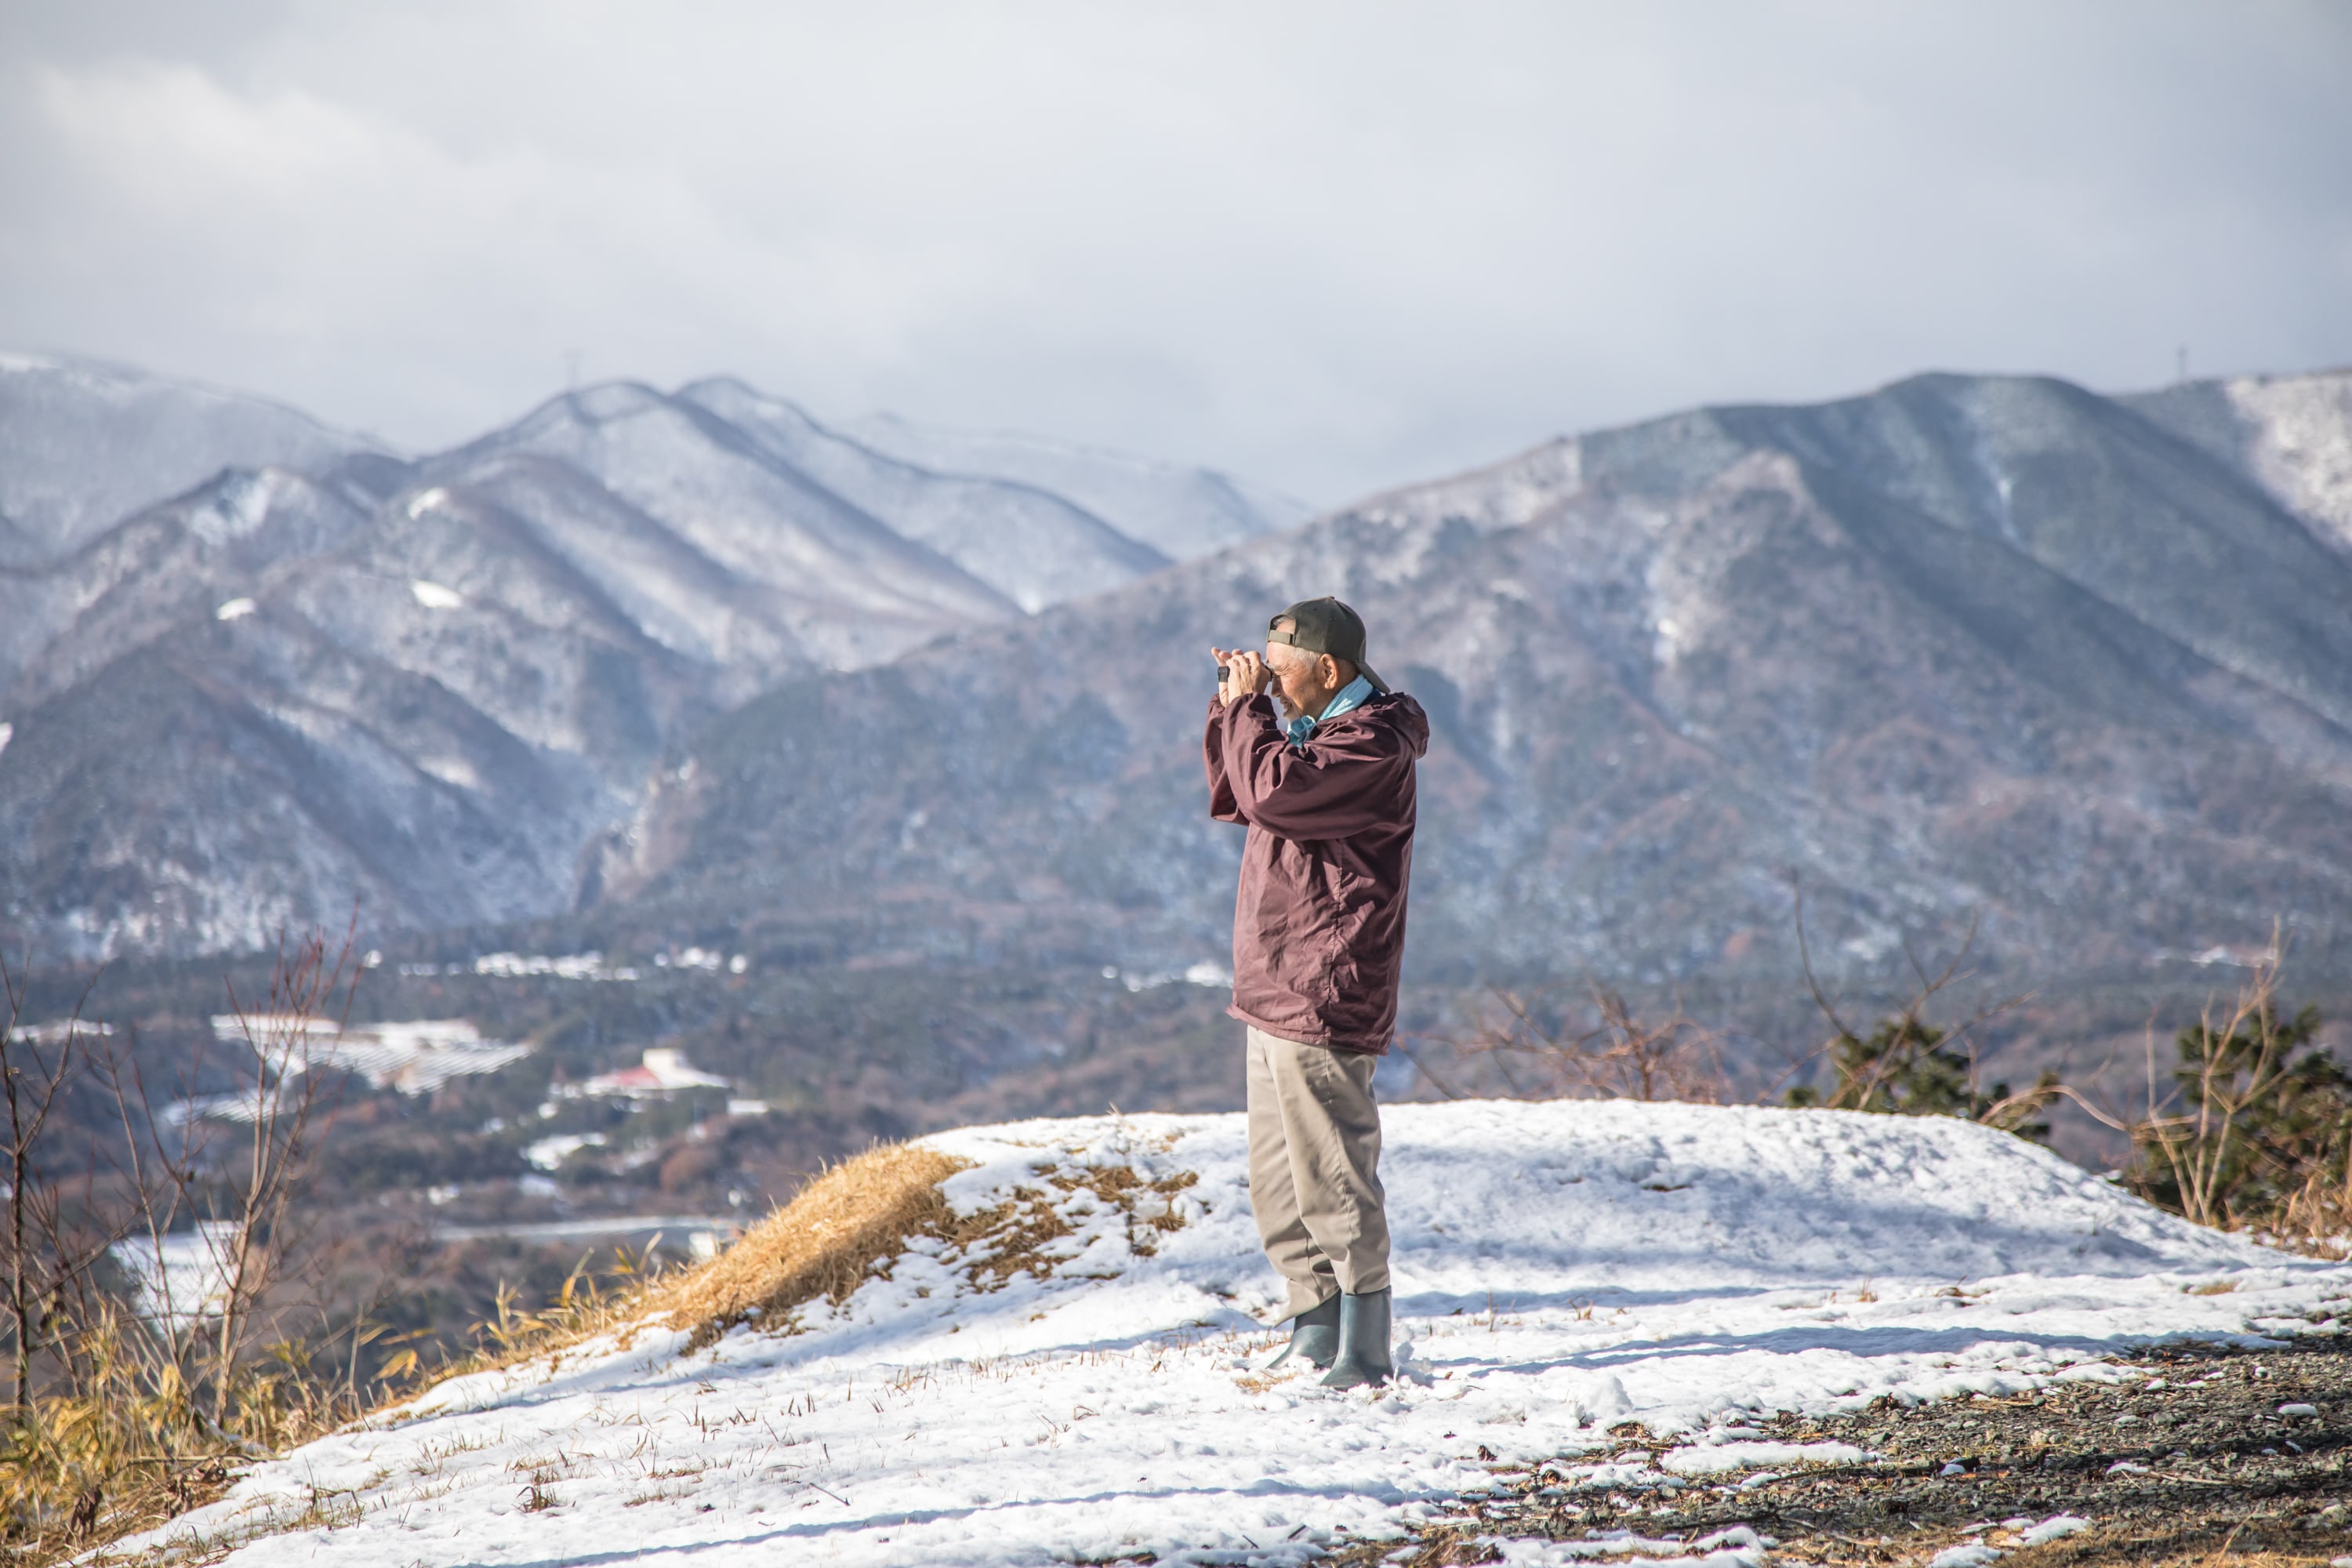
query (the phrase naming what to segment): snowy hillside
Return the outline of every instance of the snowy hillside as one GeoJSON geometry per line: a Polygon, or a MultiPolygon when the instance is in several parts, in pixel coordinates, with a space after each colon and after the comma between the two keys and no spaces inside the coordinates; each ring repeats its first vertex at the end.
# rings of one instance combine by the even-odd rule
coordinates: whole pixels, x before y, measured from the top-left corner
{"type": "Polygon", "coordinates": [[[0,567],[46,562],[78,548],[135,510],[184,491],[230,467],[324,465],[346,454],[383,449],[366,437],[329,428],[299,412],[257,398],[68,357],[0,353],[0,567]]]}
{"type": "MultiPolygon", "coordinates": [[[[721,379],[691,384],[679,395],[751,435],[763,450],[817,479],[831,491],[889,522],[898,532],[940,553],[1033,614],[1052,604],[1126,583],[1169,563],[1171,558],[1046,488],[997,478],[940,473],[884,455],[826,428],[788,402],[761,395],[736,380],[721,379]]],[[[1213,525],[1223,520],[1212,504],[1195,504],[1189,509],[1200,522],[1213,525]]],[[[1162,488],[1181,482],[1172,473],[1162,488]]]]}
{"type": "Polygon", "coordinates": [[[2303,375],[2239,377],[2191,384],[2122,401],[2170,430],[2242,468],[2287,510],[2323,522],[2346,551],[2352,551],[2352,369],[2303,375]]]}
{"type": "MultiPolygon", "coordinates": [[[[411,1406],[252,1469],[226,1497],[131,1550],[179,1543],[181,1560],[366,1565],[657,1562],[1027,1564],[1156,1553],[1160,1561],[1297,1563],[1349,1537],[1393,1537],[1489,1483],[1481,1454],[1557,1465],[1559,1484],[1640,1500],[1821,1462],[1868,1463],[1855,1447],[1763,1443],[1749,1419],[2136,1375],[2111,1361],[2163,1336],[2244,1339],[2283,1331],[2352,1285],[2352,1268],[2292,1259],[2170,1219],[2022,1141],[1956,1121],[1680,1105],[1458,1102],[1386,1112],[1402,1380],[1391,1389],[1333,1396],[1301,1376],[1257,1373],[1278,1341],[1254,1321],[1278,1300],[1249,1219],[1240,1117],[1144,1117],[1023,1123],[938,1135],[928,1145],[970,1163],[943,1185],[951,1209],[835,1308],[818,1296],[765,1333],[741,1327],[697,1350],[685,1321],[442,1385],[411,1406]],[[1609,1429],[1632,1420],[1654,1440],[1634,1450],[1609,1429]]],[[[1623,1531],[1524,1562],[1624,1555],[1641,1543],[1623,1531]]],[[[1758,1537],[1738,1530],[1682,1549],[1753,1563],[1758,1537]]]]}

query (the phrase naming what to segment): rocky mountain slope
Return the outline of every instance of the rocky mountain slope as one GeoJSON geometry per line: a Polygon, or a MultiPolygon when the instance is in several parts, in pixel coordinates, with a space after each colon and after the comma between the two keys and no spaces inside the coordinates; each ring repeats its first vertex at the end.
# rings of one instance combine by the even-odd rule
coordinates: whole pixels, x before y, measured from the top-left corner
{"type": "MultiPolygon", "coordinates": [[[[20,464],[8,492],[50,496],[41,540],[73,546],[0,568],[0,931],[51,954],[186,953],[262,943],[284,922],[341,921],[357,901],[371,930],[441,927],[561,912],[578,894],[585,849],[628,819],[663,749],[696,724],[793,675],[871,667],[947,633],[995,623],[1164,567],[1170,555],[1075,502],[1031,483],[927,469],[869,450],[736,382],[704,382],[672,395],[625,383],[585,389],[451,452],[406,460],[353,444],[215,445],[233,465],[91,535],[86,519],[126,491],[109,443],[128,442],[122,470],[153,484],[177,473],[124,423],[74,426],[44,368],[0,373],[0,416],[36,404],[68,440],[35,419],[0,426],[0,449],[41,446],[53,461],[20,464]]],[[[1232,535],[1234,518],[1207,509],[1196,538],[1155,532],[1170,547],[1196,552],[1232,535]]],[[[175,407],[172,387],[124,376],[108,403],[175,407]]],[[[1171,473],[1156,530],[1201,477],[1171,473]]],[[[1122,480],[1139,465],[1105,458],[1122,480]]]]}
{"type": "Polygon", "coordinates": [[[1908,933],[1947,948],[1979,915],[1983,955],[2014,974],[2130,973],[2217,943],[2257,947],[2284,915],[2307,960],[2352,956],[2352,542],[2345,531],[2352,377],[2339,374],[2200,386],[2119,401],[2051,379],[1928,376],[1823,406],[1715,408],[1551,444],[1486,470],[1388,495],[1019,623],[985,626],[866,672],[795,679],[713,724],[658,786],[604,887],[686,920],[740,924],[782,949],[1043,956],[1176,968],[1223,952],[1239,834],[1202,817],[1197,732],[1212,678],[1205,646],[1247,640],[1290,598],[1333,591],[1365,611],[1378,666],[1430,710],[1437,740],[1424,771],[1412,957],[1425,976],[1593,970],[1634,980],[1794,971],[1789,877],[1810,888],[1816,941],[1832,969],[1891,969],[1908,933]]]}

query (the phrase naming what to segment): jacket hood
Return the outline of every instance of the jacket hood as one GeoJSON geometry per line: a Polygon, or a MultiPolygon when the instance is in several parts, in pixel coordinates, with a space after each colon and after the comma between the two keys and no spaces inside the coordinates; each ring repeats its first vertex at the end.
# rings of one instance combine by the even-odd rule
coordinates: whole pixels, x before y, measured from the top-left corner
{"type": "Polygon", "coordinates": [[[1401,691],[1380,693],[1343,716],[1336,722],[1359,721],[1392,730],[1416,760],[1426,754],[1431,729],[1425,712],[1412,697],[1401,691]]]}

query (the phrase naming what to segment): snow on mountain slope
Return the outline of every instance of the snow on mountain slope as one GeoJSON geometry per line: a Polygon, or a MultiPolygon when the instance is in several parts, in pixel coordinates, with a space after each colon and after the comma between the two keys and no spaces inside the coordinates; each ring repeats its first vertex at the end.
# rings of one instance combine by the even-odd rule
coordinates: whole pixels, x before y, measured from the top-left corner
{"type": "Polygon", "coordinates": [[[61,560],[24,571],[0,566],[0,699],[19,711],[58,693],[184,620],[210,618],[223,603],[249,594],[281,563],[335,548],[365,525],[371,502],[285,468],[227,470],[185,495],[140,512],[61,560]]]}
{"type": "Polygon", "coordinates": [[[229,393],[88,361],[57,356],[0,354],[0,565],[32,565],[69,552],[136,510],[187,490],[229,467],[316,467],[351,453],[383,449],[369,438],[327,427],[299,412],[249,395],[229,393]]]}
{"type": "Polygon", "coordinates": [[[0,712],[16,731],[0,767],[0,917],[43,919],[83,952],[257,945],[279,927],[346,919],[355,899],[383,928],[520,918],[570,900],[581,843],[623,819],[666,737],[806,660],[772,605],[652,526],[566,468],[517,475],[533,460],[512,456],[488,465],[479,489],[410,485],[406,468],[380,459],[374,475],[231,471],[184,497],[137,515],[54,567],[0,575],[0,712]],[[692,628],[668,644],[641,625],[667,601],[672,616],[655,629],[692,628]],[[522,515],[524,501],[553,495],[560,523],[522,515]]]}
{"type": "Polygon", "coordinates": [[[959,430],[913,424],[888,415],[875,415],[842,425],[838,429],[868,448],[937,472],[988,476],[1032,485],[1070,499],[1127,535],[1179,562],[1303,521],[1311,509],[1280,494],[1214,470],[1163,462],[1020,434],[959,430]]]}
{"type": "Polygon", "coordinates": [[[1167,555],[1128,536],[1060,496],[1029,484],[992,478],[934,473],[913,464],[884,456],[824,427],[788,402],[764,396],[730,377],[684,387],[679,395],[723,417],[775,456],[881,520],[903,535],[940,552],[1033,614],[1053,604],[1120,584],[1170,563],[1167,555]]]}
{"type": "Polygon", "coordinates": [[[632,383],[600,385],[551,402],[514,426],[425,465],[430,478],[460,477],[488,458],[527,452],[569,463],[735,574],[802,602],[795,635],[830,663],[849,668],[883,659],[943,631],[1019,616],[1012,602],[941,554],[906,537],[767,451],[746,435],[698,405],[632,383]]]}
{"type": "MultiPolygon", "coordinates": [[[[2168,1217],[2022,1141],[1958,1121],[1675,1104],[1451,1102],[1385,1112],[1402,1379],[1391,1389],[1333,1396],[1305,1376],[1257,1372],[1279,1341],[1255,1321],[1278,1300],[1249,1217],[1242,1118],[1153,1116],[1030,1122],[940,1134],[928,1142],[973,1163],[943,1188],[960,1215],[997,1208],[1050,1240],[1026,1255],[923,1238],[836,1307],[811,1302],[787,1336],[741,1330],[691,1353],[679,1326],[444,1384],[411,1405],[253,1468],[225,1499],[129,1547],[153,1559],[331,1565],[666,1562],[1024,1564],[1156,1554],[1160,1562],[1297,1563],[1347,1536],[1391,1537],[1486,1481],[1479,1447],[1510,1460],[1563,1459],[1563,1481],[1636,1493],[1758,1467],[1863,1459],[1857,1452],[1737,1447],[1746,1417],[2134,1375],[2107,1363],[2158,1338],[2264,1336],[2352,1288],[2352,1268],[2284,1257],[2168,1217]],[[1633,1419],[1669,1442],[1655,1462],[1618,1462],[1609,1427],[1633,1419]]],[[[1755,1561],[1755,1538],[1733,1534],[1718,1561],[1755,1561]]]]}
{"type": "Polygon", "coordinates": [[[806,595],[738,575],[667,526],[566,464],[529,454],[502,454],[469,466],[463,472],[405,500],[410,512],[449,519],[478,518],[573,579],[582,591],[631,623],[638,635],[698,667],[711,700],[724,707],[814,661],[791,628],[810,614],[806,595]]]}
{"type": "Polygon", "coordinates": [[[2323,522],[2336,543],[2352,552],[2352,369],[2294,375],[2239,377],[2196,383],[2120,400],[2175,433],[2243,468],[2288,510],[2323,522]]]}

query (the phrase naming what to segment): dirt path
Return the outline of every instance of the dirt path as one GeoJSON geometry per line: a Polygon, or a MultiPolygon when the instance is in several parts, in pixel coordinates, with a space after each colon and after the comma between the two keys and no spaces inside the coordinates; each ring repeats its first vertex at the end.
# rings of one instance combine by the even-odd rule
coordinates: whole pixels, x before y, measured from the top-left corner
{"type": "MultiPolygon", "coordinates": [[[[1465,1504],[1463,1517],[1421,1531],[1409,1556],[1393,1542],[1338,1553],[1337,1563],[1402,1563],[1418,1568],[1498,1560],[1493,1537],[1577,1540],[1624,1530],[1654,1542],[1690,1542],[1742,1525],[1767,1538],[1775,1559],[1874,1565],[1925,1563],[1939,1550],[1977,1541],[2000,1550],[2004,1568],[2227,1559],[2231,1564],[2352,1562],[2352,1340],[2322,1331],[2284,1349],[2245,1351],[2188,1344],[2155,1350],[2118,1367],[2145,1374],[2117,1386],[2078,1381],[2005,1400],[1979,1396],[1906,1409],[1885,1398],[1853,1415],[1823,1419],[1789,1417],[1750,1424],[1764,1441],[1853,1444],[1874,1457],[1862,1464],[1706,1478],[1677,1486],[1665,1477],[1642,1486],[1571,1486],[1541,1468],[1496,1467],[1497,1493],[1465,1504]],[[2090,1521],[2089,1527],[2040,1545],[2021,1545],[2022,1528],[2061,1514],[2090,1521]]],[[[1606,1457],[1649,1471],[1667,1447],[1628,1425],[1615,1455],[1569,1456],[1563,1463],[1591,1465],[1606,1457]]]]}

